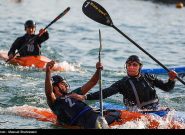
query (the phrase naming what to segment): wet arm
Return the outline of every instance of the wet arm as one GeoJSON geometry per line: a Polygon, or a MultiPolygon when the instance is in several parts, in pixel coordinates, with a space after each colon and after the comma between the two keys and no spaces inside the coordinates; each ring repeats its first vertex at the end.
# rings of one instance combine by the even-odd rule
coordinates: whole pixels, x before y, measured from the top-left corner
{"type": "Polygon", "coordinates": [[[175,86],[175,82],[173,79],[173,81],[169,79],[167,80],[169,81],[165,82],[161,80],[158,80],[156,84],[157,87],[163,90],[168,92],[168,91],[172,90],[175,86]]]}
{"type": "Polygon", "coordinates": [[[99,62],[97,62],[96,65],[96,71],[89,81],[81,87],[81,93],[84,95],[92,88],[96,85],[99,79],[99,71],[103,69],[103,67],[101,63],[99,62]]]}
{"type": "MultiPolygon", "coordinates": [[[[102,91],[103,95],[103,99],[104,99],[118,93],[119,91],[120,86],[119,88],[119,82],[117,82],[115,83],[108,88],[103,89],[102,91]]],[[[86,99],[89,100],[98,100],[100,95],[100,93],[98,90],[97,92],[88,94],[86,95],[86,99]]]]}
{"type": "Polygon", "coordinates": [[[97,69],[95,73],[88,82],[81,87],[81,93],[84,95],[92,88],[96,85],[99,79],[99,72],[97,69]]]}
{"type": "Polygon", "coordinates": [[[39,44],[40,44],[47,40],[48,38],[49,40],[49,33],[47,31],[44,33],[40,36],[39,35],[37,40],[39,44]]]}
{"type": "Polygon", "coordinates": [[[96,85],[99,79],[99,70],[102,70],[103,66],[102,67],[101,63],[97,62],[96,65],[96,69],[97,69],[96,71],[89,81],[80,88],[77,89],[71,92],[73,93],[69,96],[78,100],[81,100],[82,101],[86,99],[86,98],[85,94],[92,88],[96,85]]]}
{"type": "Polygon", "coordinates": [[[46,67],[46,71],[45,84],[45,92],[47,99],[47,101],[49,105],[55,103],[53,102],[57,99],[56,98],[53,92],[53,87],[51,81],[51,68],[53,67],[48,65],[51,63],[48,63],[46,67]]]}
{"type": "Polygon", "coordinates": [[[21,41],[17,38],[11,46],[11,47],[8,53],[8,57],[10,54],[14,55],[16,50],[17,48],[18,50],[18,45],[21,43],[18,41],[21,41]]]}
{"type": "Polygon", "coordinates": [[[157,76],[153,76],[154,84],[154,85],[164,91],[168,91],[167,92],[171,90],[175,87],[175,80],[170,80],[169,78],[167,82],[166,82],[161,79],[157,78],[157,76]]]}

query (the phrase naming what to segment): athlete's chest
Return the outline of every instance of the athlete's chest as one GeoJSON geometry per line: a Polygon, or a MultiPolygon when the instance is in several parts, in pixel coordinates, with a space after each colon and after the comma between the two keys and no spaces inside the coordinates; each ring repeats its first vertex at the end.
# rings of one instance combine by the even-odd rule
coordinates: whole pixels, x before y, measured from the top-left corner
{"type": "Polygon", "coordinates": [[[79,101],[66,95],[67,96],[61,97],[60,97],[57,99],[60,104],[63,104],[61,105],[66,107],[64,108],[69,108],[67,107],[71,108],[78,104],[79,101]]]}

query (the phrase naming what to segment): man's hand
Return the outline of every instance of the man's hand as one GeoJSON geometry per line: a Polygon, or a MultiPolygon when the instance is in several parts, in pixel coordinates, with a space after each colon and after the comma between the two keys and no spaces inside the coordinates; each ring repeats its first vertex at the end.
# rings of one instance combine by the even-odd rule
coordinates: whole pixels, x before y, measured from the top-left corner
{"type": "Polygon", "coordinates": [[[96,64],[96,69],[99,70],[103,70],[103,67],[102,63],[98,62],[96,64]]]}
{"type": "Polygon", "coordinates": [[[173,81],[177,76],[177,73],[173,70],[172,69],[169,73],[168,71],[169,79],[173,81]]]}
{"type": "Polygon", "coordinates": [[[40,29],[39,32],[39,38],[41,36],[46,32],[48,32],[46,30],[42,29],[40,29]]]}
{"type": "Polygon", "coordinates": [[[46,67],[46,71],[50,71],[53,67],[55,63],[54,61],[51,61],[47,63],[46,67]]]}
{"type": "Polygon", "coordinates": [[[11,53],[8,57],[10,58],[8,59],[13,59],[14,57],[13,53],[12,55],[11,53]]]}

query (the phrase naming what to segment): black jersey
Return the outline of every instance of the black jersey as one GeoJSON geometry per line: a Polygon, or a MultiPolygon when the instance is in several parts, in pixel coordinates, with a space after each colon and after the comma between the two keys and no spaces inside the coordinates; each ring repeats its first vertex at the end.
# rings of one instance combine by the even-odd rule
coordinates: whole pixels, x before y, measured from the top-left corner
{"type": "MultiPolygon", "coordinates": [[[[93,111],[91,107],[90,107],[85,103],[81,101],[75,99],[68,96],[71,93],[67,94],[68,95],[58,97],[52,106],[50,106],[51,110],[57,115],[58,122],[61,124],[64,124],[77,125],[81,126],[85,128],[95,128],[95,123],[98,116],[98,114],[97,114],[93,111]]],[[[77,89],[72,92],[80,91],[79,90],[80,88],[77,89]]]]}
{"type": "MultiPolygon", "coordinates": [[[[123,101],[126,106],[133,106],[137,105],[138,107],[137,97],[140,103],[144,105],[142,106],[141,106],[138,108],[143,108],[153,103],[152,101],[155,101],[155,105],[157,103],[158,105],[158,96],[157,96],[155,87],[156,87],[165,91],[169,91],[174,88],[175,84],[175,81],[167,80],[169,81],[165,82],[157,77],[156,75],[149,74],[145,74],[138,77],[127,77],[129,76],[124,77],[120,80],[111,85],[110,87],[103,89],[103,98],[106,98],[113,95],[117,93],[119,93],[123,95],[123,101]]],[[[87,100],[98,100],[99,98],[99,90],[98,92],[92,93],[87,95],[87,100]]]]}
{"type": "Polygon", "coordinates": [[[36,56],[41,55],[41,49],[40,51],[41,46],[41,42],[42,43],[48,39],[49,37],[49,36],[48,32],[45,32],[42,36],[32,35],[25,34],[24,36],[20,37],[17,38],[12,45],[8,53],[8,55],[12,54],[14,55],[16,50],[18,50],[24,46],[25,46],[24,48],[20,50],[19,54],[21,57],[28,56],[36,56]],[[36,39],[32,41],[33,42],[29,42],[34,38],[36,39]],[[28,44],[25,43],[30,43],[28,44]],[[36,36],[38,37],[35,37],[36,36]]]}

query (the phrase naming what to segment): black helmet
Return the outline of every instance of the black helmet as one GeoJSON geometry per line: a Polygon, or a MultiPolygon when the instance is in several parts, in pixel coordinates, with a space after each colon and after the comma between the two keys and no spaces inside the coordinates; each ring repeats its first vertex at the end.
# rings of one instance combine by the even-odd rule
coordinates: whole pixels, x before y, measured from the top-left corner
{"type": "Polygon", "coordinates": [[[36,23],[32,20],[27,20],[24,25],[25,27],[25,29],[29,27],[36,27],[36,23]]]}
{"type": "Polygon", "coordinates": [[[52,79],[52,85],[55,85],[59,83],[60,82],[64,82],[66,87],[70,88],[70,86],[66,79],[58,75],[54,75],[54,77],[53,75],[51,81],[52,79]]]}
{"type": "Polygon", "coordinates": [[[129,61],[134,61],[140,64],[141,65],[142,65],[141,58],[140,58],[136,55],[131,55],[131,57],[130,55],[126,61],[126,63],[131,62],[129,61]]]}
{"type": "Polygon", "coordinates": [[[52,84],[56,84],[65,80],[64,78],[58,75],[54,75],[53,77],[52,75],[52,84]]]}

